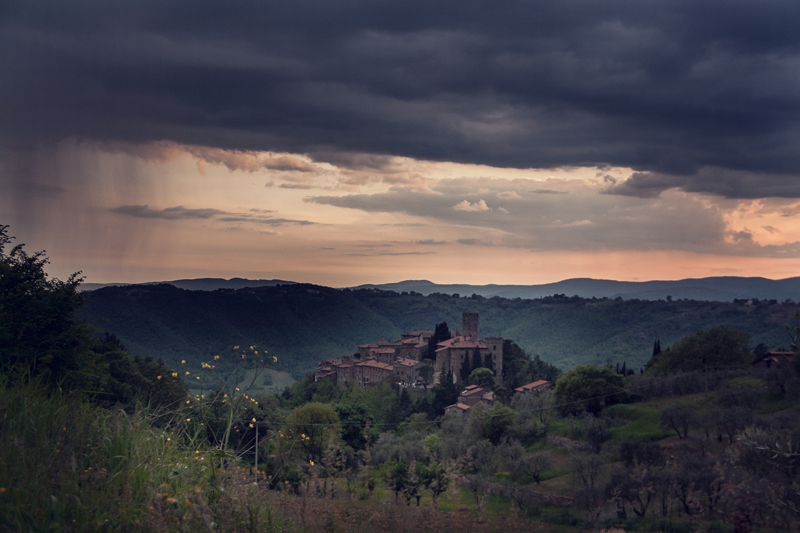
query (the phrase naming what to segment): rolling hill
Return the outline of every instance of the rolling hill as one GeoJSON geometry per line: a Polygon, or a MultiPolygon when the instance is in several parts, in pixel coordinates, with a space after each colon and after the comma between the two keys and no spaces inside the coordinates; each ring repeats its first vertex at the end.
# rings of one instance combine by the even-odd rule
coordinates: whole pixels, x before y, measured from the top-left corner
{"type": "Polygon", "coordinates": [[[687,300],[657,301],[555,296],[532,299],[473,296],[457,297],[441,293],[426,295],[367,289],[338,289],[302,284],[293,284],[210,291],[191,291],[166,284],[108,287],[85,293],[86,302],[77,316],[119,337],[133,355],[149,355],[175,366],[183,359],[198,364],[218,354],[226,355],[233,345],[258,345],[279,359],[278,368],[298,377],[324,359],[353,353],[357,345],[381,338],[397,339],[402,331],[432,327],[445,320],[453,330],[460,327],[462,311],[480,312],[480,335],[499,334],[518,343],[523,349],[565,369],[581,364],[627,363],[628,368],[639,368],[650,358],[654,341],[659,338],[664,349],[693,331],[722,325],[747,332],[752,336],[751,347],[761,342],[773,349],[789,344],[784,325],[793,322],[798,305],[765,301],[752,304],[687,300]]]}

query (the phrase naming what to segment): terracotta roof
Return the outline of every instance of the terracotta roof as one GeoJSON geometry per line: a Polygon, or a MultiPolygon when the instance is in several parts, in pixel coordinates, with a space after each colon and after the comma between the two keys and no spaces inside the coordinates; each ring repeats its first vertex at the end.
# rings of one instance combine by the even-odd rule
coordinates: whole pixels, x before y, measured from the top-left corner
{"type": "Polygon", "coordinates": [[[517,392],[527,392],[542,386],[549,384],[550,382],[546,380],[537,380],[537,381],[530,383],[514,389],[517,392]]]}
{"type": "Polygon", "coordinates": [[[373,368],[378,368],[387,370],[391,371],[393,369],[392,365],[385,363],[379,362],[372,360],[366,361],[361,363],[357,363],[356,366],[365,366],[373,368]]]}
{"type": "Polygon", "coordinates": [[[399,342],[395,342],[382,339],[376,341],[377,346],[396,346],[401,344],[399,342]]]}
{"type": "Polygon", "coordinates": [[[469,338],[462,336],[457,336],[445,341],[438,343],[437,346],[441,346],[443,348],[487,348],[487,345],[482,340],[478,339],[469,338]]]}
{"type": "Polygon", "coordinates": [[[459,402],[446,407],[445,410],[452,408],[456,408],[465,411],[471,408],[467,405],[459,402]]]}
{"type": "Polygon", "coordinates": [[[379,348],[371,351],[375,353],[388,354],[386,353],[391,354],[395,353],[396,349],[388,347],[383,347],[385,348],[379,348]]]}
{"type": "Polygon", "coordinates": [[[484,393],[483,389],[475,386],[470,386],[461,393],[460,396],[465,396],[463,397],[472,396],[478,394],[482,394],[484,393]]]}
{"type": "Polygon", "coordinates": [[[413,359],[403,358],[399,358],[395,360],[394,364],[397,365],[405,366],[409,367],[417,365],[419,361],[413,359]]]}
{"type": "Polygon", "coordinates": [[[454,343],[449,346],[451,348],[481,348],[485,349],[489,347],[481,340],[479,339],[472,340],[468,339],[463,339],[465,340],[460,340],[454,343]]]}
{"type": "Polygon", "coordinates": [[[789,359],[793,358],[796,352],[788,351],[772,351],[767,353],[760,357],[751,364],[759,363],[763,361],[768,360],[778,363],[786,362],[789,359]]]}

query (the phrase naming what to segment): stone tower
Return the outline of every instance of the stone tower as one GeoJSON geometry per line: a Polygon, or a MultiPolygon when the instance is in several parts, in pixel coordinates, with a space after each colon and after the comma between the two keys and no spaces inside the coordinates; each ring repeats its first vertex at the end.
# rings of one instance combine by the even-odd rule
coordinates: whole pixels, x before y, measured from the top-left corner
{"type": "Polygon", "coordinates": [[[462,316],[462,332],[463,336],[477,338],[478,334],[479,318],[479,313],[475,313],[465,312],[462,316]]]}

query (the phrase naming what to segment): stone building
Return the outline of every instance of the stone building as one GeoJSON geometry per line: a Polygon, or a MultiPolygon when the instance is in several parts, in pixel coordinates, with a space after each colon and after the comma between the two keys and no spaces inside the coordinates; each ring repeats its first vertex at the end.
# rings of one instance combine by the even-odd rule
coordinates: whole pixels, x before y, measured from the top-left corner
{"type": "Polygon", "coordinates": [[[462,329],[465,333],[457,332],[455,337],[437,344],[435,369],[440,377],[451,370],[458,383],[462,383],[461,370],[466,358],[470,358],[470,365],[476,349],[478,350],[482,364],[493,369],[495,377],[495,383],[499,386],[503,384],[502,371],[503,356],[502,352],[503,340],[501,336],[481,338],[477,337],[479,321],[479,313],[462,313],[462,329]],[[491,358],[491,365],[487,364],[487,358],[491,358]]]}
{"type": "Polygon", "coordinates": [[[420,380],[420,368],[427,363],[419,361],[432,335],[430,330],[415,330],[404,334],[400,341],[392,341],[381,339],[371,343],[359,345],[354,355],[323,361],[318,364],[315,376],[315,380],[328,379],[336,382],[342,390],[348,386],[357,386],[363,389],[392,375],[398,382],[411,383],[420,380]]]}
{"type": "Polygon", "coordinates": [[[459,395],[457,403],[463,404],[471,407],[479,403],[483,403],[488,406],[493,405],[494,399],[493,392],[488,390],[483,389],[475,385],[470,385],[459,395]]]}

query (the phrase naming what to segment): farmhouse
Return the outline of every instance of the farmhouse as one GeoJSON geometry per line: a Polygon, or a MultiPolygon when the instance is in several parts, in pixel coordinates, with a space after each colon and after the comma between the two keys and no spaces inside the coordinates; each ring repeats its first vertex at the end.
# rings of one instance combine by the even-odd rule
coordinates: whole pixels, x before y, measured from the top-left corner
{"type": "Polygon", "coordinates": [[[445,408],[445,414],[462,414],[478,403],[483,403],[486,407],[491,406],[494,402],[493,392],[488,390],[483,389],[475,385],[470,385],[461,392],[456,403],[445,408]]]}
{"type": "Polygon", "coordinates": [[[772,351],[763,355],[752,363],[752,367],[761,369],[778,368],[785,366],[792,362],[796,352],[788,351],[772,351]]]}

